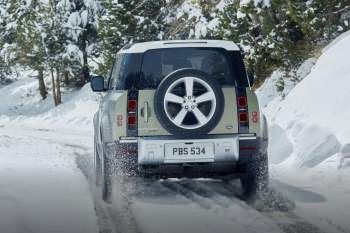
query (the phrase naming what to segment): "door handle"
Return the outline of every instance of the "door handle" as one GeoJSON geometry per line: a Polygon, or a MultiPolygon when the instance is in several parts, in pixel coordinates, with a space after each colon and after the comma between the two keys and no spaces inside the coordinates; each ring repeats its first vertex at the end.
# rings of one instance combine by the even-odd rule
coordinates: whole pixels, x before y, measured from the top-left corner
{"type": "Polygon", "coordinates": [[[144,122],[147,123],[148,122],[149,114],[148,102],[146,100],[144,103],[144,122]]]}

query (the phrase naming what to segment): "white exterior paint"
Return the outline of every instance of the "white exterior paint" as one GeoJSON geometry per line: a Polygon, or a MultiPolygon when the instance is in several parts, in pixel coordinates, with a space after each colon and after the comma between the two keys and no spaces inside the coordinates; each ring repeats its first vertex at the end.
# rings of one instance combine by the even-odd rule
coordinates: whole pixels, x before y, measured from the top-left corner
{"type": "Polygon", "coordinates": [[[195,47],[200,47],[219,48],[223,48],[229,51],[239,51],[239,47],[234,43],[232,41],[216,40],[171,40],[167,41],[155,41],[139,43],[136,43],[129,47],[125,49],[121,49],[118,53],[118,54],[123,53],[142,53],[148,50],[154,49],[171,48],[195,47]]]}

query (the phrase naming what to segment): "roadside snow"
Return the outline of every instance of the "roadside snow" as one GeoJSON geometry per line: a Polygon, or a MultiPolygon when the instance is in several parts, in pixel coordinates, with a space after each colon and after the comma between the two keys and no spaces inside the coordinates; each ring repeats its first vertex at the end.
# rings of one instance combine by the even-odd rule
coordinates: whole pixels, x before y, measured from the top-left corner
{"type": "Polygon", "coordinates": [[[59,142],[64,140],[66,144],[70,143],[70,139],[65,135],[61,135],[55,134],[55,138],[45,138],[42,131],[38,130],[23,131],[23,128],[18,129],[11,127],[2,126],[0,129],[0,227],[0,232],[9,233],[22,233],[26,232],[45,233],[59,233],[63,232],[68,233],[94,233],[98,232],[97,218],[96,218],[93,199],[92,199],[87,181],[81,172],[77,167],[75,160],[74,145],[68,146],[59,142]]]}
{"type": "Polygon", "coordinates": [[[92,95],[88,85],[79,91],[67,92],[63,93],[63,104],[57,108],[53,108],[53,101],[50,94],[46,100],[41,100],[37,90],[37,81],[30,72],[25,72],[19,80],[0,88],[0,233],[22,233],[26,232],[45,233],[93,233],[100,232],[95,211],[95,205],[88,181],[77,165],[76,158],[80,154],[91,161],[93,140],[92,133],[92,117],[97,107],[96,96],[92,95]]]}
{"type": "MultiPolygon", "coordinates": [[[[312,68],[310,73],[297,85],[288,89],[285,99],[278,95],[274,85],[281,75],[276,72],[264,84],[257,92],[260,101],[270,124],[270,158],[272,177],[282,182],[316,192],[324,197],[325,201],[318,203],[311,200],[304,202],[298,202],[300,214],[311,221],[325,227],[332,225],[337,227],[340,232],[348,232],[350,228],[350,205],[348,201],[350,197],[350,126],[349,122],[350,116],[350,71],[348,58],[350,51],[350,33],[345,33],[328,46],[312,68]]],[[[292,193],[287,191],[287,195],[292,193]]]]}
{"type": "Polygon", "coordinates": [[[270,77],[263,84],[256,92],[259,100],[259,104],[265,109],[269,103],[271,106],[271,102],[274,101],[280,102],[283,96],[287,96],[292,89],[302,80],[310,73],[316,62],[316,58],[309,58],[295,71],[296,79],[292,80],[290,76],[291,74],[284,75],[284,73],[279,70],[274,71],[270,77]],[[277,91],[276,83],[281,80],[283,80],[284,88],[282,92],[277,91]]]}
{"type": "Polygon", "coordinates": [[[91,91],[89,83],[80,90],[74,91],[67,91],[63,90],[62,97],[62,104],[55,108],[51,94],[49,93],[46,99],[42,100],[37,90],[38,86],[37,79],[25,76],[23,78],[9,85],[0,88],[0,124],[10,124],[34,127],[43,127],[53,129],[61,128],[91,131],[93,116],[97,109],[98,105],[98,96],[91,91]]]}

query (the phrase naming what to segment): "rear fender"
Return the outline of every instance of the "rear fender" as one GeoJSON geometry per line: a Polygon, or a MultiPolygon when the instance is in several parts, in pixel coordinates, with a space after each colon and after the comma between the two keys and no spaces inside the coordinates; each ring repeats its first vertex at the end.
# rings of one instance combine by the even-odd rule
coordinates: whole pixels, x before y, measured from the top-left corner
{"type": "Polygon", "coordinates": [[[127,114],[126,110],[127,100],[127,91],[112,91],[106,95],[104,101],[101,111],[102,114],[100,120],[101,128],[101,132],[102,142],[105,143],[113,142],[117,140],[123,136],[127,136],[127,114]]]}

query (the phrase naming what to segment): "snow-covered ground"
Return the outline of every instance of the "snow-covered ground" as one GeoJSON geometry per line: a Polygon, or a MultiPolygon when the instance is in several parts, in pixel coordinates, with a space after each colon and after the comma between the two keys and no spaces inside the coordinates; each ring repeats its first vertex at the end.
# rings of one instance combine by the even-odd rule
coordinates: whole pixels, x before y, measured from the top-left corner
{"type": "Polygon", "coordinates": [[[106,204],[100,198],[93,179],[93,144],[92,117],[98,106],[98,95],[92,93],[88,84],[82,90],[63,93],[63,104],[54,109],[51,95],[45,100],[40,100],[37,89],[37,81],[28,74],[13,83],[0,88],[0,233],[44,232],[66,232],[70,233],[83,232],[207,232],[308,232],[342,233],[350,232],[350,205],[348,201],[350,197],[350,128],[346,121],[350,116],[350,110],[348,102],[350,98],[350,69],[346,58],[350,51],[350,36],[343,36],[324,51],[323,55],[318,59],[308,59],[298,71],[299,78],[303,80],[298,84],[286,81],[285,98],[279,97],[273,86],[280,76],[278,72],[257,91],[259,98],[270,123],[270,141],[271,188],[268,199],[256,205],[248,204],[240,198],[241,187],[238,182],[225,183],[211,180],[169,180],[146,183],[131,192],[127,198],[116,191],[113,204],[106,204]]]}
{"type": "Polygon", "coordinates": [[[44,233],[59,233],[63,232],[72,233],[79,233],[98,232],[97,220],[94,208],[94,204],[88,183],[76,164],[76,153],[84,153],[87,149],[79,145],[78,139],[91,140],[81,135],[74,138],[75,142],[71,142],[67,139],[65,134],[49,134],[39,129],[30,129],[1,126],[0,131],[0,233],[23,233],[27,232],[44,233]]]}
{"type": "Polygon", "coordinates": [[[129,196],[131,203],[126,203],[125,198],[119,198],[120,193],[116,193],[114,203],[106,205],[99,197],[99,193],[94,184],[93,171],[93,144],[92,117],[98,106],[98,96],[91,93],[89,84],[79,91],[69,92],[63,95],[64,103],[57,108],[53,108],[53,102],[50,96],[45,100],[41,100],[37,93],[37,80],[26,77],[0,89],[1,110],[0,121],[0,233],[48,232],[52,233],[59,232],[73,233],[86,232],[140,232],[176,232],[180,231],[203,232],[233,232],[261,232],[261,228],[266,232],[282,232],[277,221],[269,216],[261,213],[238,198],[240,194],[234,186],[223,187],[221,182],[180,180],[157,182],[140,187],[138,192],[129,196]]]}
{"type": "Polygon", "coordinates": [[[270,157],[272,177],[282,182],[314,192],[319,195],[312,198],[301,195],[297,195],[287,188],[284,193],[298,204],[296,211],[306,219],[318,225],[322,225],[325,230],[330,226],[336,226],[340,232],[350,232],[350,226],[350,126],[349,122],[350,116],[350,70],[348,56],[350,52],[350,33],[345,33],[328,46],[312,68],[313,59],[308,60],[300,69],[300,78],[304,78],[294,89],[292,84],[287,89],[286,97],[283,99],[277,95],[275,84],[280,75],[276,72],[257,92],[264,111],[270,123],[270,157]],[[311,70],[310,74],[304,77],[311,70]]]}

